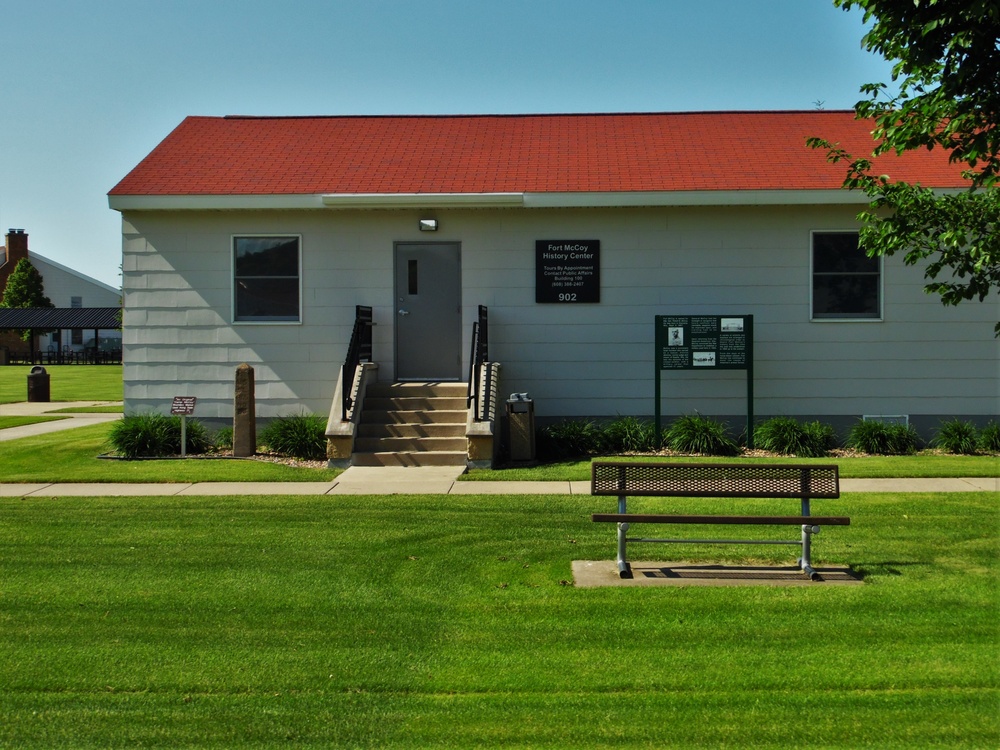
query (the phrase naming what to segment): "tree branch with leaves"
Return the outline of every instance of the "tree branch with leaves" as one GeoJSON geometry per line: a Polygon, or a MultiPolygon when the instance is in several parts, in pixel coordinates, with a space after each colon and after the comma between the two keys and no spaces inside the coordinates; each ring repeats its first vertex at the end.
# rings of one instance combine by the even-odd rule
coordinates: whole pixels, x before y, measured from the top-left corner
{"type": "MultiPolygon", "coordinates": [[[[810,147],[827,149],[828,160],[848,164],[843,187],[864,191],[872,201],[861,215],[860,242],[870,255],[892,255],[901,251],[907,264],[925,263],[926,292],[938,294],[946,306],[969,300],[984,301],[1000,289],[1000,36],[1000,5],[991,0],[834,0],[834,5],[847,10],[862,8],[865,22],[875,21],[862,41],[865,48],[895,62],[892,71],[895,93],[884,83],[865,84],[860,91],[867,97],[854,105],[857,118],[872,120],[875,145],[871,154],[855,156],[823,138],[809,138],[810,147]],[[942,193],[875,173],[874,164],[880,155],[922,149],[946,151],[951,162],[961,166],[969,187],[964,191],[942,193]]],[[[1000,323],[994,333],[1000,337],[1000,323]]]]}

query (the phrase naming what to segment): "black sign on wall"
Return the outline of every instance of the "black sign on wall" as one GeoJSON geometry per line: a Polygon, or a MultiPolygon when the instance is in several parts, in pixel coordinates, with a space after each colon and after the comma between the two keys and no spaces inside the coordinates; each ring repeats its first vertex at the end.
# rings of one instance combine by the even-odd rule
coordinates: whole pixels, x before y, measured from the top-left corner
{"type": "Polygon", "coordinates": [[[600,302],[600,240],[537,240],[536,245],[536,303],[548,303],[567,304],[600,302]]]}

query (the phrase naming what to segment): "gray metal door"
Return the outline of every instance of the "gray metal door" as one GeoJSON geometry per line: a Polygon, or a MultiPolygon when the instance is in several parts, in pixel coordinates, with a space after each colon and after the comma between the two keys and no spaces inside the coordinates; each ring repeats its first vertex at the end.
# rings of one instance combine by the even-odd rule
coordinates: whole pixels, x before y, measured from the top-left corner
{"type": "Polygon", "coordinates": [[[416,243],[408,244],[398,243],[395,249],[396,325],[395,329],[396,351],[396,380],[461,380],[461,291],[460,246],[456,244],[416,243]]]}

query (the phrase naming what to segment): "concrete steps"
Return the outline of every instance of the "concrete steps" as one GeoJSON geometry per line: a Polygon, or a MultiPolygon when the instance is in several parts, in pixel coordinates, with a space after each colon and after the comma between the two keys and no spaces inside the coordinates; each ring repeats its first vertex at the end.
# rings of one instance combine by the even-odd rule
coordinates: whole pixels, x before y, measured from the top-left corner
{"type": "Polygon", "coordinates": [[[358,466],[465,466],[468,458],[468,445],[466,435],[466,385],[462,383],[379,383],[368,387],[355,441],[351,464],[358,466]]]}

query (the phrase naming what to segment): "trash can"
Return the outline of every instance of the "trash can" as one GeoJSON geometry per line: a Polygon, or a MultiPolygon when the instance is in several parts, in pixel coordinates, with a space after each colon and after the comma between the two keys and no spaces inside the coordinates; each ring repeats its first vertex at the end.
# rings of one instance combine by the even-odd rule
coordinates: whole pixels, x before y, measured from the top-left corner
{"type": "Polygon", "coordinates": [[[27,378],[27,402],[50,402],[50,376],[42,366],[33,366],[27,378]]]}
{"type": "Polygon", "coordinates": [[[529,398],[527,393],[514,393],[508,398],[506,406],[508,427],[510,460],[516,462],[531,461],[535,460],[535,439],[534,408],[533,401],[529,398]]]}

